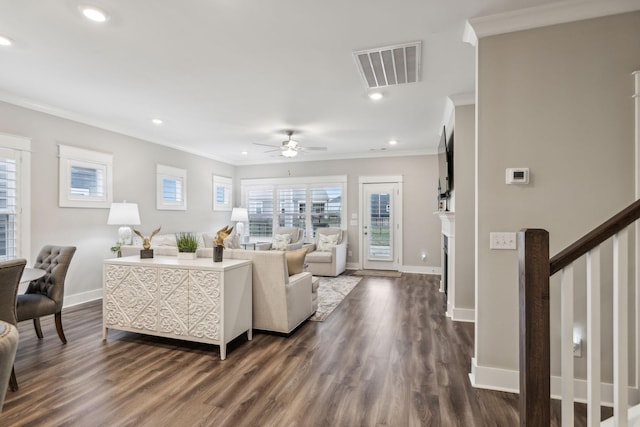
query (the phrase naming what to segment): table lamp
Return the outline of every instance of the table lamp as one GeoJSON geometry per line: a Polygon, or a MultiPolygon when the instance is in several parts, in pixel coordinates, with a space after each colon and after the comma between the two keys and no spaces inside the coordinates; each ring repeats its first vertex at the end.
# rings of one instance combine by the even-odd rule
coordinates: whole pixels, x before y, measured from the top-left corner
{"type": "Polygon", "coordinates": [[[124,202],[122,203],[112,203],[110,209],[107,224],[110,225],[121,225],[118,232],[118,242],[121,244],[132,244],[132,231],[130,225],[140,225],[140,219],[137,203],[128,203],[124,202]]]}
{"type": "Polygon", "coordinates": [[[236,228],[236,232],[241,242],[244,242],[248,240],[248,236],[244,236],[244,222],[248,222],[249,220],[248,216],[248,212],[246,208],[236,207],[238,208],[233,208],[230,221],[237,221],[236,228]]]}

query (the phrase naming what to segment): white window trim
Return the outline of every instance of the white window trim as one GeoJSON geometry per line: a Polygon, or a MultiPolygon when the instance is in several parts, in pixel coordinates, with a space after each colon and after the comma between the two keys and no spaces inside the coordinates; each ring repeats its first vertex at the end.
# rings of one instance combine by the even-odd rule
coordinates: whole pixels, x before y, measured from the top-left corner
{"type": "MultiPolygon", "coordinates": [[[[276,206],[277,196],[277,187],[284,185],[294,187],[306,186],[310,188],[313,187],[320,187],[324,184],[337,184],[342,185],[342,206],[341,223],[340,228],[347,231],[348,216],[347,175],[337,175],[335,176],[305,177],[268,178],[262,179],[245,179],[241,180],[241,200],[244,207],[247,203],[247,197],[246,188],[251,187],[256,188],[261,186],[264,187],[273,187],[274,191],[274,206],[276,206]]],[[[273,227],[276,228],[278,212],[273,211],[274,218],[273,227]]],[[[307,229],[305,232],[309,237],[311,223],[307,220],[307,229]]],[[[307,208],[306,215],[310,215],[311,211],[307,208]]]]}
{"type": "Polygon", "coordinates": [[[213,189],[212,193],[213,199],[213,211],[231,211],[233,206],[233,182],[232,178],[228,177],[213,175],[213,189]],[[223,203],[218,202],[216,196],[216,192],[219,187],[223,187],[224,195],[224,199],[225,199],[223,203]]]}
{"type": "Polygon", "coordinates": [[[19,153],[19,172],[18,193],[20,206],[18,234],[17,239],[17,257],[30,259],[31,249],[30,243],[31,239],[30,233],[31,227],[31,140],[23,137],[0,133],[0,147],[15,150],[19,153]]]}
{"type": "Polygon", "coordinates": [[[112,169],[113,155],[109,153],[105,153],[71,146],[59,144],[59,207],[66,207],[95,208],[109,208],[113,198],[112,169]],[[76,166],[102,168],[105,172],[105,180],[103,188],[103,192],[104,196],[99,198],[93,197],[82,198],[78,197],[71,197],[70,193],[71,185],[71,170],[72,166],[76,166]]]}
{"type": "Polygon", "coordinates": [[[183,169],[157,164],[157,192],[156,196],[157,202],[157,210],[187,210],[187,171],[183,169]],[[182,195],[181,202],[165,202],[163,198],[163,178],[178,179],[182,181],[182,195]]]}

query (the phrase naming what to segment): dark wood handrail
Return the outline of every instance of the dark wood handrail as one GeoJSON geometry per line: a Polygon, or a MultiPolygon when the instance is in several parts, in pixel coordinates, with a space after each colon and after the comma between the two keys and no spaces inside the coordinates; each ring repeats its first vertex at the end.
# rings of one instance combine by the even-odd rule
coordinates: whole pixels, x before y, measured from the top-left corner
{"type": "Polygon", "coordinates": [[[583,255],[628,226],[635,221],[640,218],[640,200],[637,200],[626,208],[560,252],[550,259],[550,275],[555,274],[576,260],[583,255]]]}

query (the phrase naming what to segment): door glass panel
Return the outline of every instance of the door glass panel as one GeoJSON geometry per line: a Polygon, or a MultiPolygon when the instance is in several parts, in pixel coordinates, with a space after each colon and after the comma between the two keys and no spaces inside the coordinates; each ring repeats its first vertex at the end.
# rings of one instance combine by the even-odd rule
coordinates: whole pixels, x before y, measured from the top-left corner
{"type": "Polygon", "coordinates": [[[370,215],[369,222],[370,226],[369,233],[369,249],[368,258],[374,260],[392,260],[392,239],[390,216],[391,209],[390,205],[391,201],[391,194],[386,193],[371,193],[369,200],[369,209],[370,215]]]}

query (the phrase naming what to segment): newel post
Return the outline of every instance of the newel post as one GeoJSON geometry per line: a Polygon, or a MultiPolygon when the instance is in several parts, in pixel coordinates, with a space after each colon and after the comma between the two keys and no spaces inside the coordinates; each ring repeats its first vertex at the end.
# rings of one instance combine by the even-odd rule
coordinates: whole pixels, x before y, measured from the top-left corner
{"type": "Polygon", "coordinates": [[[550,329],[549,306],[549,232],[541,229],[523,229],[518,234],[519,268],[519,329],[520,333],[519,348],[520,390],[520,426],[541,426],[548,427],[550,423],[550,329]]]}

